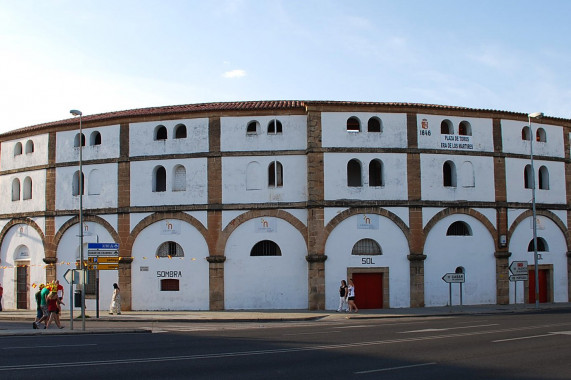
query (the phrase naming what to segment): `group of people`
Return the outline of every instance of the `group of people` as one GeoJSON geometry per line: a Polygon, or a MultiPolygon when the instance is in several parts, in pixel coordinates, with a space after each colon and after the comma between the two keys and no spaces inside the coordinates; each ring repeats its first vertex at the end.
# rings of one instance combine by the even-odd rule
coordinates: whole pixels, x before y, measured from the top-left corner
{"type": "Polygon", "coordinates": [[[63,286],[59,284],[59,281],[54,281],[47,284],[40,284],[38,292],[36,292],[35,296],[37,307],[37,313],[36,318],[33,324],[33,329],[47,329],[54,322],[59,329],[65,328],[61,324],[59,316],[61,312],[61,305],[65,305],[63,302],[64,290],[63,286]],[[42,328],[42,322],[44,323],[42,328]]]}
{"type": "Polygon", "coordinates": [[[350,313],[351,311],[358,312],[358,309],[355,303],[355,287],[352,279],[349,279],[349,285],[345,280],[341,280],[341,285],[339,289],[340,297],[339,306],[337,312],[345,311],[350,313]]]}

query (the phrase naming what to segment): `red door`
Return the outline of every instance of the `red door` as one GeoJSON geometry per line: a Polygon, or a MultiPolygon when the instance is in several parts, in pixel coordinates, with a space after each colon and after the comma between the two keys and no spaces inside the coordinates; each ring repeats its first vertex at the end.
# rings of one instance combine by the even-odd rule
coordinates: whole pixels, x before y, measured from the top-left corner
{"type": "MultiPolygon", "coordinates": [[[[547,286],[548,270],[540,269],[538,272],[539,294],[539,302],[544,303],[548,302],[547,291],[547,286]]],[[[529,303],[533,304],[536,302],[535,291],[535,271],[530,269],[529,274],[529,303]]]]}
{"type": "Polygon", "coordinates": [[[352,278],[355,286],[355,303],[359,309],[378,309],[383,308],[383,290],[382,285],[383,277],[383,273],[354,273],[352,278]]]}

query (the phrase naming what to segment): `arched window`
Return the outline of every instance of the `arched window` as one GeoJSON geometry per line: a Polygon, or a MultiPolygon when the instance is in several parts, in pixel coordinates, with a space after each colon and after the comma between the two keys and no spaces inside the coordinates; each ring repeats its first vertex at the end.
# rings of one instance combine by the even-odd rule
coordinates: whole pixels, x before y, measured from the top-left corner
{"type": "Polygon", "coordinates": [[[351,159],[347,165],[347,185],[350,187],[361,187],[362,185],[361,162],[356,159],[351,159]]]}
{"type": "Polygon", "coordinates": [[[460,221],[456,221],[451,224],[447,230],[446,235],[449,236],[472,236],[472,232],[470,227],[467,223],[460,221]]]}
{"type": "Polygon", "coordinates": [[[78,133],[75,135],[74,142],[74,147],[81,147],[85,146],[86,142],[86,139],[84,134],[82,133],[78,133]]]}
{"type": "Polygon", "coordinates": [[[251,250],[250,256],[281,256],[281,250],[279,246],[275,242],[268,240],[264,240],[255,244],[251,250]]]}
{"type": "Polygon", "coordinates": [[[522,128],[522,140],[526,141],[530,141],[531,137],[530,136],[530,131],[529,126],[526,126],[522,128]]]}
{"type": "Polygon", "coordinates": [[[185,167],[181,165],[177,165],[174,169],[174,176],[173,191],[186,191],[186,171],[185,167]]]}
{"type": "Polygon", "coordinates": [[[20,182],[18,178],[15,178],[12,182],[12,201],[19,201],[20,199],[20,182]]]}
{"type": "Polygon", "coordinates": [[[81,179],[80,176],[80,172],[76,171],[73,176],[72,185],[72,194],[73,196],[84,195],[85,179],[83,173],[81,175],[81,179]]]}
{"type": "Polygon", "coordinates": [[[255,161],[248,163],[246,171],[246,190],[258,190],[262,188],[262,175],[261,165],[255,161]]]}
{"type": "Polygon", "coordinates": [[[88,181],[88,195],[98,195],[100,194],[103,181],[101,177],[100,171],[98,169],[94,169],[89,172],[88,181]]]}
{"type": "Polygon", "coordinates": [[[282,124],[279,120],[275,119],[269,122],[267,132],[268,130],[268,134],[281,134],[282,132],[282,124]]]}
{"type": "Polygon", "coordinates": [[[346,124],[348,133],[349,132],[360,132],[360,122],[358,118],[356,117],[349,117],[346,124]]]}
{"type": "Polygon", "coordinates": [[[186,125],[182,124],[179,124],[175,126],[174,133],[175,139],[178,139],[187,138],[187,129],[186,125]]]}
{"type": "MultiPolygon", "coordinates": [[[[548,252],[549,250],[546,240],[540,237],[536,237],[537,241],[537,251],[540,252],[548,252]]],[[[528,245],[528,252],[534,252],[534,247],[533,240],[532,238],[528,245]]]]}
{"type": "Polygon", "coordinates": [[[154,168],[153,177],[153,192],[165,192],[166,190],[166,171],[164,167],[162,166],[158,166],[154,168]]]}
{"type": "Polygon", "coordinates": [[[32,199],[32,181],[30,177],[28,176],[27,178],[26,176],[23,182],[23,200],[27,200],[32,199]]]}
{"type": "Polygon", "coordinates": [[[21,142],[17,142],[15,145],[14,150],[14,156],[17,156],[22,154],[22,146],[21,142]]]}
{"type": "Polygon", "coordinates": [[[28,154],[33,153],[34,151],[34,144],[32,140],[28,140],[26,143],[25,149],[25,153],[28,154]]]}
{"type": "Polygon", "coordinates": [[[446,161],[443,165],[443,186],[448,187],[456,187],[456,169],[454,163],[451,161],[446,161]]]}
{"type": "Polygon", "coordinates": [[[382,250],[379,244],[375,240],[369,239],[362,239],[357,242],[353,247],[351,255],[382,255],[382,250]]]}
{"type": "Polygon", "coordinates": [[[463,122],[460,122],[458,131],[459,135],[471,136],[472,134],[471,127],[470,123],[466,121],[461,121],[463,122]]]}
{"type": "Polygon", "coordinates": [[[258,134],[259,132],[259,122],[255,121],[250,121],[247,125],[247,134],[258,134]]]}
{"type": "Polygon", "coordinates": [[[90,145],[92,146],[96,146],[101,145],[102,140],[101,137],[101,133],[97,131],[95,131],[91,133],[90,138],[90,145]]]}
{"type": "Polygon", "coordinates": [[[538,183],[539,181],[539,189],[545,190],[549,190],[549,174],[548,170],[546,166],[541,166],[539,170],[538,183]]]}
{"type": "Polygon", "coordinates": [[[282,187],[283,185],[283,169],[282,164],[278,161],[273,161],[268,167],[268,186],[271,187],[282,187]]]}
{"type": "Polygon", "coordinates": [[[378,159],[375,159],[370,162],[369,167],[369,186],[379,187],[384,185],[384,180],[383,165],[382,161],[378,159]]]}
{"type": "Polygon", "coordinates": [[[382,124],[381,120],[377,117],[371,117],[368,121],[368,132],[382,132],[382,124]]]}
{"type": "Polygon", "coordinates": [[[461,174],[461,179],[463,188],[464,187],[474,187],[475,185],[475,178],[473,164],[469,161],[465,161],[462,165],[461,174]]]}
{"type": "Polygon", "coordinates": [[[539,142],[546,142],[546,133],[544,129],[542,128],[538,128],[536,131],[536,141],[539,142]]]}
{"type": "Polygon", "coordinates": [[[441,134],[452,134],[454,133],[453,126],[452,122],[450,120],[446,119],[441,122],[441,134]]]}
{"type": "Polygon", "coordinates": [[[530,166],[529,164],[525,166],[524,171],[524,188],[529,189],[533,188],[532,187],[533,181],[533,174],[531,168],[531,164],[530,166]]]}
{"type": "Polygon", "coordinates": [[[172,241],[168,241],[163,243],[157,248],[155,257],[160,258],[184,257],[184,252],[182,248],[178,243],[172,241]]]}
{"type": "Polygon", "coordinates": [[[155,129],[155,136],[154,136],[156,141],[160,141],[168,139],[167,138],[167,131],[166,127],[162,125],[158,125],[155,129]]]}

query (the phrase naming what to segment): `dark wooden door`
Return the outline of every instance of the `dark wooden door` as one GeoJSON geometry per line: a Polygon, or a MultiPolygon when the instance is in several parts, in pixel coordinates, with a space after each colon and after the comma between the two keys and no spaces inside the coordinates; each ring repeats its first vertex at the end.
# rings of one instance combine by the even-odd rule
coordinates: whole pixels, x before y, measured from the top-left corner
{"type": "MultiPolygon", "coordinates": [[[[538,272],[539,294],[539,302],[544,303],[548,302],[547,286],[548,270],[540,269],[538,272]]],[[[529,277],[529,303],[533,304],[536,302],[535,289],[535,271],[530,269],[528,279],[529,277]]]]}
{"type": "Polygon", "coordinates": [[[16,291],[17,299],[17,309],[28,309],[28,302],[29,298],[28,289],[28,265],[18,265],[17,268],[17,293],[16,291]]]}
{"type": "Polygon", "coordinates": [[[383,273],[354,273],[352,278],[355,285],[355,303],[359,309],[379,309],[383,307],[383,289],[382,285],[383,281],[383,273]]]}

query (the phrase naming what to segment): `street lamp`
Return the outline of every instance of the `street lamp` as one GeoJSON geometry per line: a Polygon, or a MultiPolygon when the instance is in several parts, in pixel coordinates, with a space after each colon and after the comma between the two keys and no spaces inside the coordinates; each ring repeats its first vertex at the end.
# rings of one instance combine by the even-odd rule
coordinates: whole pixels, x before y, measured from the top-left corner
{"type": "Polygon", "coordinates": [[[83,194],[83,182],[82,159],[82,151],[84,138],[82,132],[82,112],[78,110],[70,110],[70,113],[74,116],[79,116],[79,168],[78,183],[79,205],[79,243],[80,269],[82,278],[81,287],[81,306],[82,326],[82,330],[85,331],[85,274],[83,250],[83,200],[82,202],[83,194]]]}
{"type": "Polygon", "coordinates": [[[532,220],[533,238],[534,260],[535,288],[535,304],[537,310],[539,307],[539,290],[538,267],[537,238],[537,231],[536,208],[536,186],[534,166],[533,146],[534,136],[532,128],[531,119],[540,119],[545,115],[539,111],[534,113],[528,114],[528,121],[530,137],[530,156],[531,166],[532,188],[532,214],[533,222],[532,220]]]}

